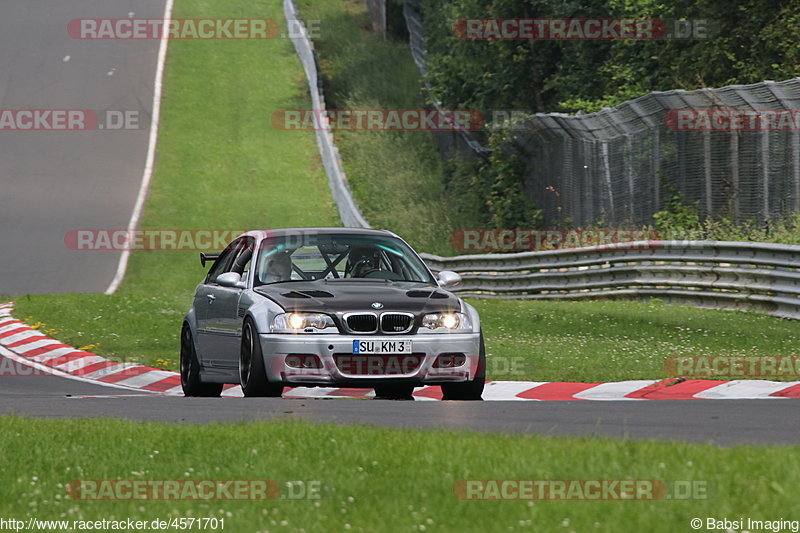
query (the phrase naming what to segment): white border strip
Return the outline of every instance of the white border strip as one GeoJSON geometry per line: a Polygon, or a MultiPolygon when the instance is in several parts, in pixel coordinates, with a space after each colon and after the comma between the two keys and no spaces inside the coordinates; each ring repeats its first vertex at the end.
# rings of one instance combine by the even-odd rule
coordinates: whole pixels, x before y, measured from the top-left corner
{"type": "MultiPolygon", "coordinates": [[[[164,67],[168,43],[168,35],[164,34],[160,40],[154,84],[151,125],[145,166],[136,202],[127,228],[129,233],[137,229],[153,172],[160,114],[160,105],[161,99],[164,67]]],[[[109,295],[115,292],[123,280],[127,267],[128,260],[131,252],[127,249],[122,251],[115,275],[104,294],[109,295]]],[[[164,15],[164,24],[167,25],[172,16],[173,0],[166,0],[164,15]]]]}

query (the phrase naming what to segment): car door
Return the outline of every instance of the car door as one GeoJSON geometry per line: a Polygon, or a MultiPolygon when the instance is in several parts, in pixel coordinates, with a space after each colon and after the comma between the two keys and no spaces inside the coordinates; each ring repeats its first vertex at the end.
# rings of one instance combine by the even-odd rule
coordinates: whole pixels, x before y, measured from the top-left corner
{"type": "Polygon", "coordinates": [[[221,274],[229,270],[239,251],[237,240],[232,243],[222,252],[209,271],[203,283],[196,290],[194,300],[194,307],[198,325],[198,355],[204,367],[215,367],[219,365],[219,347],[218,336],[215,330],[218,326],[218,311],[217,300],[220,296],[219,286],[215,280],[221,274]]]}
{"type": "MultiPolygon", "coordinates": [[[[215,366],[228,369],[238,368],[243,311],[238,306],[243,293],[243,289],[234,287],[224,287],[217,284],[215,275],[206,288],[206,301],[208,302],[206,327],[207,327],[209,357],[215,366]]],[[[244,237],[234,243],[235,247],[234,254],[230,262],[225,265],[222,273],[229,272],[235,272],[243,276],[247,272],[253,252],[254,242],[253,237],[244,237]]]]}

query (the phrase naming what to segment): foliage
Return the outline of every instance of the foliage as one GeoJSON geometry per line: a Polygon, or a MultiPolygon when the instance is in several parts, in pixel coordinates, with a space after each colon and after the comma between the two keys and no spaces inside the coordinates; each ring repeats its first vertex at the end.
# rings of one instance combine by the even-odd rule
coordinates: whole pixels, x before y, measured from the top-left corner
{"type": "Polygon", "coordinates": [[[473,107],[485,112],[494,109],[517,109],[538,112],[591,112],[652,91],[720,86],[790,78],[800,75],[800,42],[795,38],[800,30],[800,15],[793,0],[732,0],[725,2],[710,0],[473,0],[428,0],[423,2],[427,38],[429,82],[433,88],[433,96],[447,105],[473,107]],[[643,18],[664,20],[666,32],[675,32],[675,20],[691,21],[695,35],[690,38],[639,40],[467,40],[458,38],[452,27],[459,18],[643,18]]]}

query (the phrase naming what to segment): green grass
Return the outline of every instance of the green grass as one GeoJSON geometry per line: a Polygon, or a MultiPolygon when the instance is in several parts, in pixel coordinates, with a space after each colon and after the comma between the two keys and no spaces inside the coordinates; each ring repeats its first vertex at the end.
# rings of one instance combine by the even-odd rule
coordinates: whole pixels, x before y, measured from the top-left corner
{"type": "MultiPolygon", "coordinates": [[[[444,167],[431,132],[416,132],[338,131],[335,135],[349,183],[366,219],[375,227],[391,229],[409,241],[417,250],[451,256],[454,251],[449,241],[451,232],[457,228],[482,227],[477,200],[472,195],[447,187],[444,167]]],[[[418,67],[414,64],[407,42],[389,38],[385,40],[370,29],[370,21],[363,2],[354,0],[300,0],[298,4],[302,18],[309,20],[321,20],[321,36],[314,40],[324,78],[327,104],[330,109],[422,109],[426,108],[418,67]]]]}
{"type": "Polygon", "coordinates": [[[178,518],[187,516],[225,518],[225,530],[240,532],[284,531],[335,532],[348,530],[369,532],[428,531],[581,531],[616,532],[621,530],[656,532],[690,531],[689,520],[695,517],[749,517],[762,520],[797,519],[790,511],[796,508],[794,487],[800,475],[800,446],[720,447],[698,444],[622,441],[606,439],[493,435],[448,431],[417,431],[280,422],[241,424],[175,425],[108,420],[44,420],[2,416],[0,426],[5,444],[0,453],[0,513],[4,517],[77,520],[178,518]],[[467,479],[647,479],[702,482],[709,489],[706,497],[684,501],[536,502],[461,501],[453,495],[454,482],[467,479]],[[319,499],[256,502],[240,501],[77,501],[67,497],[66,484],[79,479],[270,479],[282,483],[290,481],[319,482],[319,499]]]}
{"type": "MultiPolygon", "coordinates": [[[[251,40],[174,40],[169,43],[164,84],[156,168],[141,225],[142,229],[239,229],[340,224],[312,132],[278,130],[271,126],[270,117],[275,110],[309,107],[306,79],[289,39],[266,40],[251,40]]],[[[17,298],[17,316],[43,322],[60,340],[77,346],[94,345],[93,351],[106,356],[176,369],[180,322],[190,303],[193,290],[204,274],[195,251],[152,251],[132,253],[124,283],[114,296],[94,294],[33,295],[17,298]]],[[[236,0],[224,3],[176,1],[174,17],[271,18],[284,21],[280,2],[261,0],[236,0]]]]}
{"type": "Polygon", "coordinates": [[[653,303],[608,301],[567,302],[469,299],[480,313],[490,356],[487,369],[495,379],[555,381],[613,381],[631,379],[656,379],[668,376],[663,364],[668,357],[679,355],[797,355],[800,342],[800,328],[796,321],[747,312],[709,310],[653,303]]]}

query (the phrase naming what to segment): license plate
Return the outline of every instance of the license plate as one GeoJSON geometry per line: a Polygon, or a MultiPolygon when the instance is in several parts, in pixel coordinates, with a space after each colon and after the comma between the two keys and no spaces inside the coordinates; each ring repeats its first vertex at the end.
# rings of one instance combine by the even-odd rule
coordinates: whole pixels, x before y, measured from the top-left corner
{"type": "Polygon", "coordinates": [[[412,340],[384,340],[378,339],[376,340],[353,340],[353,354],[408,354],[412,353],[412,340]]]}

